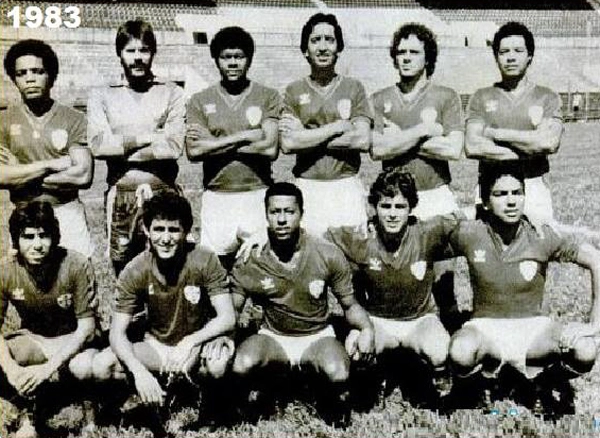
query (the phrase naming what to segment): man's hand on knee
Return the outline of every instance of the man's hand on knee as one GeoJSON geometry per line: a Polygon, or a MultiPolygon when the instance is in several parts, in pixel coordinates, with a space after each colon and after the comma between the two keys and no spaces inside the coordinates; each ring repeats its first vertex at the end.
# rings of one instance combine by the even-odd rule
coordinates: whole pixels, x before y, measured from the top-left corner
{"type": "Polygon", "coordinates": [[[22,368],[21,376],[19,378],[19,386],[16,388],[19,393],[23,395],[31,395],[39,386],[41,384],[48,380],[52,375],[54,371],[47,363],[39,365],[33,365],[22,368]]]}
{"type": "Polygon", "coordinates": [[[134,378],[136,389],[143,403],[153,405],[163,405],[166,392],[163,390],[158,381],[149,371],[144,369],[134,374],[134,378]]]}

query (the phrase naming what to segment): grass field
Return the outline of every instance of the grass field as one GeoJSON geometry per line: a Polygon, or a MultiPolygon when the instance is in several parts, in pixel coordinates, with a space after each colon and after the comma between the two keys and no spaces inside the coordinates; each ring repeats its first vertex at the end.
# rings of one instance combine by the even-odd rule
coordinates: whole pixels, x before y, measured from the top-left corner
{"type": "MultiPolygon", "coordinates": [[[[404,437],[408,438],[443,437],[472,438],[487,437],[600,437],[600,427],[594,427],[594,417],[600,421],[600,365],[597,364],[591,373],[573,381],[576,392],[576,415],[564,417],[556,422],[546,421],[532,415],[524,408],[509,400],[496,402],[500,415],[492,416],[473,410],[458,411],[447,417],[428,410],[414,409],[404,400],[400,391],[395,391],[368,413],[353,413],[351,426],[345,430],[338,430],[328,426],[317,417],[312,407],[295,402],[268,420],[260,421],[257,425],[241,424],[233,427],[214,430],[206,428],[187,431],[179,430],[189,419],[198,416],[195,410],[174,413],[169,424],[179,437],[274,437],[278,438],[313,437],[404,437]],[[508,415],[508,408],[517,408],[518,416],[508,415]]],[[[551,181],[556,214],[559,221],[593,230],[600,231],[600,123],[567,125],[561,148],[551,163],[551,181]]],[[[589,311],[591,300],[589,275],[573,265],[552,265],[549,270],[545,305],[550,314],[562,321],[583,320],[589,311]]],[[[105,168],[103,163],[97,163],[94,183],[91,189],[82,193],[97,248],[93,260],[98,283],[104,326],[108,323],[109,308],[114,289],[114,279],[108,262],[104,256],[106,245],[103,211],[103,201],[105,168]]],[[[476,164],[468,159],[452,164],[453,187],[463,207],[474,201],[473,191],[476,177],[476,164]]],[[[179,181],[192,203],[197,219],[200,205],[201,166],[193,165],[182,159],[179,181]]],[[[111,427],[100,429],[89,437],[95,438],[120,436],[133,438],[150,436],[147,430],[111,427]]],[[[77,436],[82,414],[76,407],[62,411],[53,421],[73,429],[73,435],[77,436]]],[[[290,180],[293,158],[284,155],[275,164],[275,175],[278,180],[290,180]]],[[[0,420],[0,437],[7,437],[7,428],[15,413],[10,406],[2,402],[0,420]]],[[[361,172],[365,185],[370,184],[381,168],[366,157],[361,172]]],[[[0,197],[4,225],[11,210],[5,192],[0,197]]],[[[7,250],[9,240],[6,225],[0,234],[0,250],[7,250]]],[[[458,299],[463,306],[468,307],[470,296],[460,292],[458,299]]],[[[594,244],[600,248],[600,240],[597,233],[592,238],[594,244]]],[[[14,326],[14,315],[5,326],[14,326]]],[[[199,236],[197,223],[193,230],[194,236],[199,236]]],[[[464,282],[464,264],[461,270],[464,282]]]]}

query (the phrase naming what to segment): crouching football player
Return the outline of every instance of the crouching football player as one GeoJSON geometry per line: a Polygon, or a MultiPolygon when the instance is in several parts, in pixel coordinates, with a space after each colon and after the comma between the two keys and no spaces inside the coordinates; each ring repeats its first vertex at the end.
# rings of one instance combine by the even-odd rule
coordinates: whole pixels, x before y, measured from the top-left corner
{"type": "Polygon", "coordinates": [[[374,343],[373,327],[366,312],[355,300],[350,269],[341,251],[332,244],[307,234],[300,226],[303,210],[302,192],[294,185],[289,183],[277,183],[268,189],[265,196],[265,204],[268,227],[268,242],[259,255],[253,251],[247,262],[238,261],[232,270],[233,296],[236,309],[241,310],[248,296],[264,310],[264,322],[257,335],[252,335],[238,346],[232,370],[247,383],[251,374],[257,381],[281,384],[278,389],[285,392],[287,382],[281,378],[291,365],[314,373],[323,380],[319,387],[327,397],[320,398],[321,402],[327,400],[329,409],[320,411],[328,422],[337,423],[347,421],[346,386],[350,370],[350,359],[343,346],[336,338],[329,319],[328,292],[329,287],[342,306],[348,323],[360,331],[357,340],[357,355],[368,361],[373,353],[374,343]]]}
{"type": "Polygon", "coordinates": [[[496,376],[502,364],[510,365],[529,379],[524,381],[545,390],[529,400],[534,407],[537,400],[553,402],[544,395],[562,392],[552,391],[561,381],[568,383],[566,378],[577,376],[590,370],[598,353],[594,337],[600,334],[600,252],[588,244],[578,244],[558,235],[550,226],[543,225],[538,233],[522,213],[526,197],[523,172],[517,167],[508,165],[482,175],[481,193],[485,208],[485,216],[477,220],[461,222],[451,236],[451,245],[457,254],[467,257],[473,291],[473,318],[452,336],[449,355],[459,375],[472,381],[481,380],[480,371],[489,376],[496,376]],[[588,323],[570,323],[565,326],[541,313],[548,261],[571,262],[591,270],[593,302],[588,323]]]}
{"type": "Polygon", "coordinates": [[[10,254],[0,262],[0,326],[4,322],[9,303],[13,305],[21,320],[21,328],[11,333],[0,336],[0,385],[3,398],[10,401],[23,410],[19,428],[15,436],[19,438],[32,438],[38,436],[37,430],[43,423],[33,421],[35,403],[42,404],[41,396],[49,394],[48,383],[60,380],[59,384],[69,376],[79,380],[91,378],[93,359],[98,350],[86,347],[94,339],[96,295],[93,271],[87,258],[79,253],[58,246],[60,238],[59,225],[50,203],[37,201],[17,206],[9,220],[10,235],[16,254],[10,254]]]}
{"type": "Polygon", "coordinates": [[[94,362],[94,373],[102,379],[131,377],[142,403],[149,405],[163,405],[167,394],[156,375],[162,372],[174,377],[184,376],[193,381],[197,377],[209,376],[221,377],[233,353],[233,342],[219,337],[234,329],[235,315],[228,287],[227,276],[216,255],[204,248],[187,242],[186,238],[193,221],[191,207],[187,200],[177,194],[161,193],[146,201],[143,207],[143,227],[150,247],[133,259],[125,268],[118,279],[116,303],[109,336],[111,348],[99,353],[94,362]],[[128,339],[126,332],[135,311],[141,306],[146,306],[148,329],[142,341],[133,343],[128,339]],[[225,348],[215,348],[212,353],[216,343],[225,348]]]}
{"type": "MultiPolygon", "coordinates": [[[[450,336],[440,321],[432,294],[432,287],[434,279],[433,262],[442,258],[450,233],[462,218],[460,213],[434,217],[427,221],[421,221],[411,214],[419,202],[415,182],[411,174],[400,170],[390,169],[381,173],[371,187],[369,201],[376,213],[371,226],[331,228],[325,236],[338,246],[355,269],[355,284],[358,299],[368,312],[375,327],[375,346],[379,364],[384,355],[389,358],[403,358],[399,369],[396,362],[384,361],[393,366],[393,375],[387,376],[396,379],[406,374],[409,362],[417,365],[406,379],[415,388],[413,400],[425,403],[435,402],[439,397],[431,380],[442,383],[450,340],[450,336]],[[403,350],[417,355],[401,355],[389,354],[403,350]]],[[[377,395],[375,389],[379,373],[373,369],[367,369],[368,375],[361,376],[360,383],[369,392],[360,396],[377,395]]],[[[346,349],[351,355],[356,349],[357,331],[352,329],[346,340],[346,349]]]]}

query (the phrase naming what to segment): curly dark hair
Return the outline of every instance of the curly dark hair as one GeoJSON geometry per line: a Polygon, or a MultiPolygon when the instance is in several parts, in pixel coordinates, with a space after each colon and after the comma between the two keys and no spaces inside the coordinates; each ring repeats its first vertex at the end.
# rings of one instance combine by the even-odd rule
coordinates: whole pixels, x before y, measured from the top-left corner
{"type": "Polygon", "coordinates": [[[156,38],[151,24],[141,19],[127,21],[118,28],[115,42],[116,44],[116,54],[120,57],[123,49],[131,39],[139,39],[148,46],[152,54],[156,54],[157,48],[156,38]]]}
{"type": "Polygon", "coordinates": [[[156,219],[171,220],[178,220],[186,233],[190,232],[193,222],[193,217],[191,207],[189,201],[181,195],[171,192],[164,192],[156,195],[144,202],[142,217],[143,223],[148,230],[151,227],[152,221],[156,219]]]}
{"type": "Polygon", "coordinates": [[[22,56],[31,55],[42,59],[44,68],[48,74],[49,80],[49,87],[52,87],[59,72],[59,62],[56,54],[52,47],[43,41],[35,39],[27,39],[18,42],[11,46],[5,56],[4,61],[4,69],[14,83],[16,73],[15,70],[16,60],[22,56]]]}
{"type": "Polygon", "coordinates": [[[322,23],[330,24],[334,29],[334,33],[336,40],[338,53],[342,52],[344,48],[344,42],[342,30],[334,14],[317,13],[309,18],[309,19],[304,25],[302,29],[300,47],[301,52],[304,53],[307,51],[309,37],[316,25],[322,23]]]}
{"type": "Polygon", "coordinates": [[[424,44],[425,58],[426,63],[425,68],[427,77],[432,76],[435,70],[435,66],[437,59],[438,49],[436,37],[432,31],[424,25],[417,23],[408,23],[395,30],[389,50],[390,55],[394,62],[394,66],[397,63],[398,47],[402,39],[407,39],[410,35],[414,35],[424,44]]]}
{"type": "Polygon", "coordinates": [[[219,30],[212,39],[210,45],[210,55],[216,62],[222,50],[227,49],[241,49],[249,60],[249,65],[251,64],[255,49],[254,41],[251,35],[241,27],[236,26],[226,27],[219,30]]]}
{"type": "Polygon", "coordinates": [[[397,168],[391,168],[381,172],[377,177],[375,181],[371,186],[368,198],[368,202],[375,208],[382,197],[393,197],[400,193],[405,197],[408,202],[411,210],[418,204],[418,194],[413,176],[408,172],[403,171],[397,168]]]}
{"type": "Polygon", "coordinates": [[[291,196],[295,197],[299,208],[301,213],[303,210],[303,195],[300,189],[294,184],[287,182],[277,182],[270,186],[267,190],[264,197],[265,209],[268,208],[268,203],[270,198],[276,196],[291,196]]]}
{"type": "Polygon", "coordinates": [[[18,204],[9,219],[9,229],[13,247],[17,250],[20,236],[26,228],[41,228],[50,235],[52,242],[52,247],[58,246],[60,239],[60,233],[59,224],[54,212],[52,205],[46,201],[30,201],[32,202],[18,204]]]}
{"type": "Polygon", "coordinates": [[[497,57],[501,40],[510,36],[523,36],[529,56],[533,57],[535,50],[535,44],[533,35],[529,29],[524,24],[517,22],[507,22],[498,29],[493,38],[492,47],[494,56],[497,57]]]}
{"type": "Polygon", "coordinates": [[[485,173],[480,174],[479,178],[480,190],[480,194],[483,204],[486,204],[490,199],[492,188],[498,179],[499,179],[503,176],[511,176],[520,181],[525,191],[525,172],[522,164],[518,163],[508,163],[499,163],[492,168],[486,169],[485,173]]]}

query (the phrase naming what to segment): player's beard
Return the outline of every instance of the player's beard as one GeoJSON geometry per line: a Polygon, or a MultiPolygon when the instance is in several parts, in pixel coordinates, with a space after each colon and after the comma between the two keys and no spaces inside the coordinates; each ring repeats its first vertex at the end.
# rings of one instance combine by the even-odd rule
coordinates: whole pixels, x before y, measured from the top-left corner
{"type": "Polygon", "coordinates": [[[145,91],[151,87],[154,76],[151,70],[152,64],[147,65],[143,63],[138,63],[131,66],[127,65],[122,62],[122,65],[125,76],[131,88],[140,91],[145,91]],[[132,68],[143,66],[145,70],[145,74],[141,76],[132,75],[131,72],[132,68]]]}

